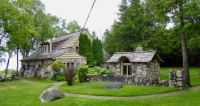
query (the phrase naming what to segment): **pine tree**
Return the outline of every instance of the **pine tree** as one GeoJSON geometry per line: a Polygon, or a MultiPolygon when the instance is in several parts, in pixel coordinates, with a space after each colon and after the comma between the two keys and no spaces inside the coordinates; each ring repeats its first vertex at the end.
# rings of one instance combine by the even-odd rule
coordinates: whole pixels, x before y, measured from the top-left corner
{"type": "Polygon", "coordinates": [[[103,63],[103,54],[101,41],[97,38],[93,40],[92,45],[92,50],[94,58],[94,60],[95,60],[97,65],[99,65],[103,63]]]}
{"type": "Polygon", "coordinates": [[[93,62],[94,60],[93,56],[92,51],[91,41],[90,40],[86,34],[80,34],[79,41],[79,54],[83,56],[87,57],[87,63],[89,64],[93,62]]]}

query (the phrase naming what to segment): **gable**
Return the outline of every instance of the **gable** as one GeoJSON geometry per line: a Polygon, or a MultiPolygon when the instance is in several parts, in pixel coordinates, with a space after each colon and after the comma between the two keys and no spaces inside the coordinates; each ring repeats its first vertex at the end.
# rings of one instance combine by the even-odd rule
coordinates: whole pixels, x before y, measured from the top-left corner
{"type": "Polygon", "coordinates": [[[64,59],[65,58],[73,58],[78,59],[76,58],[81,59],[86,58],[86,57],[79,55],[74,49],[70,48],[70,49],[61,55],[55,58],[58,58],[56,59],[60,58],[64,59]]]}
{"type": "MultiPolygon", "coordinates": [[[[79,39],[80,33],[76,33],[78,34],[75,36],[66,43],[60,48],[63,48],[72,47],[74,50],[79,44],[79,39]]],[[[83,33],[87,35],[88,35],[88,37],[92,43],[93,38],[94,40],[93,36],[87,31],[85,30],[81,33],[83,33]]]]}

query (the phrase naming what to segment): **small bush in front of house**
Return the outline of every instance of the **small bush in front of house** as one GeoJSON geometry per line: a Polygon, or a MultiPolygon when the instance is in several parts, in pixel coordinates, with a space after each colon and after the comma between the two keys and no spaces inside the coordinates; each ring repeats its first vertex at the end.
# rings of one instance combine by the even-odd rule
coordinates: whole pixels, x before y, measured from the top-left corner
{"type": "Polygon", "coordinates": [[[84,82],[87,74],[88,74],[89,68],[87,65],[81,65],[83,66],[79,66],[77,70],[78,74],[79,81],[80,83],[84,82]]]}
{"type": "Polygon", "coordinates": [[[63,62],[61,60],[57,60],[53,62],[51,66],[51,67],[54,71],[58,72],[62,69],[60,68],[65,68],[66,67],[64,63],[63,65],[63,62]]]}
{"type": "Polygon", "coordinates": [[[65,77],[64,79],[64,74],[60,72],[58,72],[54,74],[51,78],[51,80],[56,81],[64,81],[65,77]]]}
{"type": "Polygon", "coordinates": [[[74,67],[67,67],[66,69],[65,67],[63,74],[64,72],[65,80],[67,81],[68,85],[69,86],[73,84],[74,80],[74,76],[76,75],[76,71],[74,67]]]}

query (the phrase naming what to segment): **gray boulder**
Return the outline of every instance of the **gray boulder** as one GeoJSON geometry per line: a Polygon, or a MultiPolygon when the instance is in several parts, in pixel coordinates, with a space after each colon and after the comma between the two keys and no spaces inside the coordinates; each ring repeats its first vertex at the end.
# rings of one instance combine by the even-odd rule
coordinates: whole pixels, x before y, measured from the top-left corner
{"type": "Polygon", "coordinates": [[[118,88],[116,89],[122,88],[122,83],[120,82],[115,82],[107,84],[102,87],[104,89],[115,89],[118,88]]]}
{"type": "Polygon", "coordinates": [[[39,97],[41,102],[47,102],[55,100],[62,98],[66,97],[65,96],[64,93],[61,92],[57,90],[48,89],[44,91],[40,96],[41,97],[39,97]]]}

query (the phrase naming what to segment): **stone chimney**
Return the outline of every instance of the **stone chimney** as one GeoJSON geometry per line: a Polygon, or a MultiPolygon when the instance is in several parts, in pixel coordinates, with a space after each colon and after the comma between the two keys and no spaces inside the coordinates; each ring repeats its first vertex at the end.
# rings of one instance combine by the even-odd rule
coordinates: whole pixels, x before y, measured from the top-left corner
{"type": "Polygon", "coordinates": [[[143,47],[138,46],[136,49],[136,51],[143,51],[143,47]]]}

